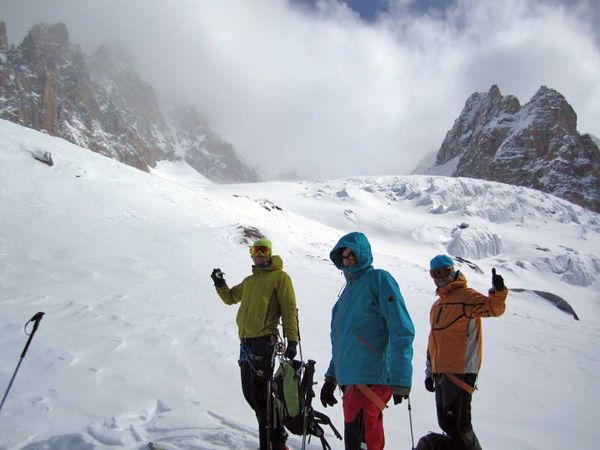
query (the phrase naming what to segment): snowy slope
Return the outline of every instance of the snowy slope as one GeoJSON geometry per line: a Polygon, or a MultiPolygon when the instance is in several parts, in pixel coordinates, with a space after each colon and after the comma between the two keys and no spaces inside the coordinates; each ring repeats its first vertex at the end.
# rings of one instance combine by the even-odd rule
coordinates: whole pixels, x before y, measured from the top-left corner
{"type": "MultiPolygon", "coordinates": [[[[356,229],[365,232],[372,241],[376,266],[387,269],[397,278],[416,327],[412,404],[415,436],[437,429],[433,396],[422,387],[429,309],[435,294],[426,269],[429,258],[450,248],[466,252],[483,273],[465,264],[461,266],[472,286],[483,291],[489,288],[491,267],[497,267],[509,287],[548,291],[567,299],[582,320],[578,321],[528,291],[510,294],[504,317],[485,320],[485,358],[474,405],[474,425],[485,449],[540,449],[593,448],[600,435],[597,426],[600,415],[593,399],[600,398],[597,375],[600,370],[600,302],[597,293],[600,286],[600,216],[541,192],[484,181],[425,176],[355,178],[316,182],[215,185],[195,175],[184,165],[162,164],[149,175],[55,138],[0,120],[0,389],[4,392],[26,341],[22,326],[37,311],[47,312],[0,415],[0,449],[142,449],[149,440],[163,443],[169,449],[256,449],[258,441],[254,416],[241,395],[237,359],[236,308],[223,305],[214,292],[209,275],[213,267],[220,267],[232,285],[250,272],[250,260],[239,228],[254,226],[270,237],[296,287],[304,356],[317,360],[317,378],[320,382],[329,359],[328,332],[330,310],[343,283],[342,276],[328,260],[329,251],[342,234],[356,229]],[[51,151],[56,165],[49,167],[34,160],[30,152],[51,151]]],[[[407,409],[392,405],[385,412],[387,448],[411,448],[407,409]]],[[[341,407],[325,410],[342,429],[341,407]]],[[[343,449],[343,444],[329,436],[334,449],[343,449]]],[[[292,450],[299,448],[299,439],[290,440],[292,450]]]]}

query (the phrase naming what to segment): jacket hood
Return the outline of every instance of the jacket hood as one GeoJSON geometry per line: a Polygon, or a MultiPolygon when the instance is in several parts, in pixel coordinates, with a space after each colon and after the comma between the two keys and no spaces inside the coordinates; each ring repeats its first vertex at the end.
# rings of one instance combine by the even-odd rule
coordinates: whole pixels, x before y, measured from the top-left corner
{"type": "Polygon", "coordinates": [[[283,268],[283,262],[280,256],[278,255],[273,255],[271,258],[271,262],[268,266],[264,267],[258,267],[253,265],[252,268],[253,273],[256,273],[262,271],[269,271],[282,270],[283,268]]]}
{"type": "Polygon", "coordinates": [[[337,268],[344,271],[345,276],[351,275],[356,277],[366,270],[372,267],[373,259],[370,243],[365,235],[359,232],[352,232],[342,237],[331,251],[330,254],[330,258],[337,268]],[[357,266],[345,267],[343,266],[342,252],[344,248],[350,248],[356,257],[357,261],[357,266]]]}

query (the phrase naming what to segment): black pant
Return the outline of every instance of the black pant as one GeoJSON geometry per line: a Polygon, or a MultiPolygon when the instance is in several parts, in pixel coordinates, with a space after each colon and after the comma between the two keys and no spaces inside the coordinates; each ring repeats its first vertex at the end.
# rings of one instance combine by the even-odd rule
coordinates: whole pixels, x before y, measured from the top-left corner
{"type": "Polygon", "coordinates": [[[366,442],[365,435],[363,414],[362,409],[357,415],[354,421],[349,423],[344,422],[344,436],[345,450],[361,450],[361,448],[366,448],[366,444],[362,444],[366,442]]]}
{"type": "Polygon", "coordinates": [[[255,338],[243,339],[241,343],[239,364],[241,369],[241,376],[242,388],[245,399],[254,411],[256,415],[259,427],[260,450],[267,450],[267,431],[270,421],[270,438],[273,450],[284,450],[287,434],[279,420],[273,417],[273,401],[271,395],[271,421],[268,420],[267,401],[268,385],[273,375],[272,356],[275,348],[270,336],[255,338]]]}
{"type": "MultiPolygon", "coordinates": [[[[471,401],[472,395],[457,385],[449,378],[444,374],[435,374],[435,393],[438,422],[443,431],[454,440],[458,447],[467,450],[481,450],[481,447],[472,427],[471,420],[471,401]]],[[[471,386],[475,386],[477,374],[456,374],[454,375],[471,386]]]]}

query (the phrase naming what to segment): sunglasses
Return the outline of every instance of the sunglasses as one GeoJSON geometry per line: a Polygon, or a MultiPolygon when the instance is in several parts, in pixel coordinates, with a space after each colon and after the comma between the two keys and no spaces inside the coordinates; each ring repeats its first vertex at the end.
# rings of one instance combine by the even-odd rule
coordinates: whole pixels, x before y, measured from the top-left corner
{"type": "Polygon", "coordinates": [[[266,257],[271,255],[271,250],[269,247],[265,246],[251,246],[250,249],[250,255],[253,256],[259,256],[266,257]]]}
{"type": "Polygon", "coordinates": [[[444,267],[444,268],[431,269],[430,271],[430,275],[433,279],[434,278],[440,279],[450,277],[454,272],[453,268],[448,267],[444,267]]]}
{"type": "Polygon", "coordinates": [[[348,248],[345,248],[340,254],[340,255],[343,261],[344,260],[353,259],[353,258],[356,259],[356,257],[354,253],[348,248]],[[349,250],[351,251],[348,251],[349,250]]]}

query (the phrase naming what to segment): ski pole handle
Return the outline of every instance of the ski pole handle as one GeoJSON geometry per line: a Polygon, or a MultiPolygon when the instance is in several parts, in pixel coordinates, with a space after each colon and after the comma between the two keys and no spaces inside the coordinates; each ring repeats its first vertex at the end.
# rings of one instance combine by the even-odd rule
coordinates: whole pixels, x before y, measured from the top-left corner
{"type": "Polygon", "coordinates": [[[45,313],[43,312],[38,312],[29,320],[25,326],[31,322],[33,322],[34,323],[33,328],[31,334],[29,334],[29,338],[21,355],[21,359],[24,358],[27,352],[34,335],[37,330],[39,326],[39,324],[42,318],[45,313]]]}

